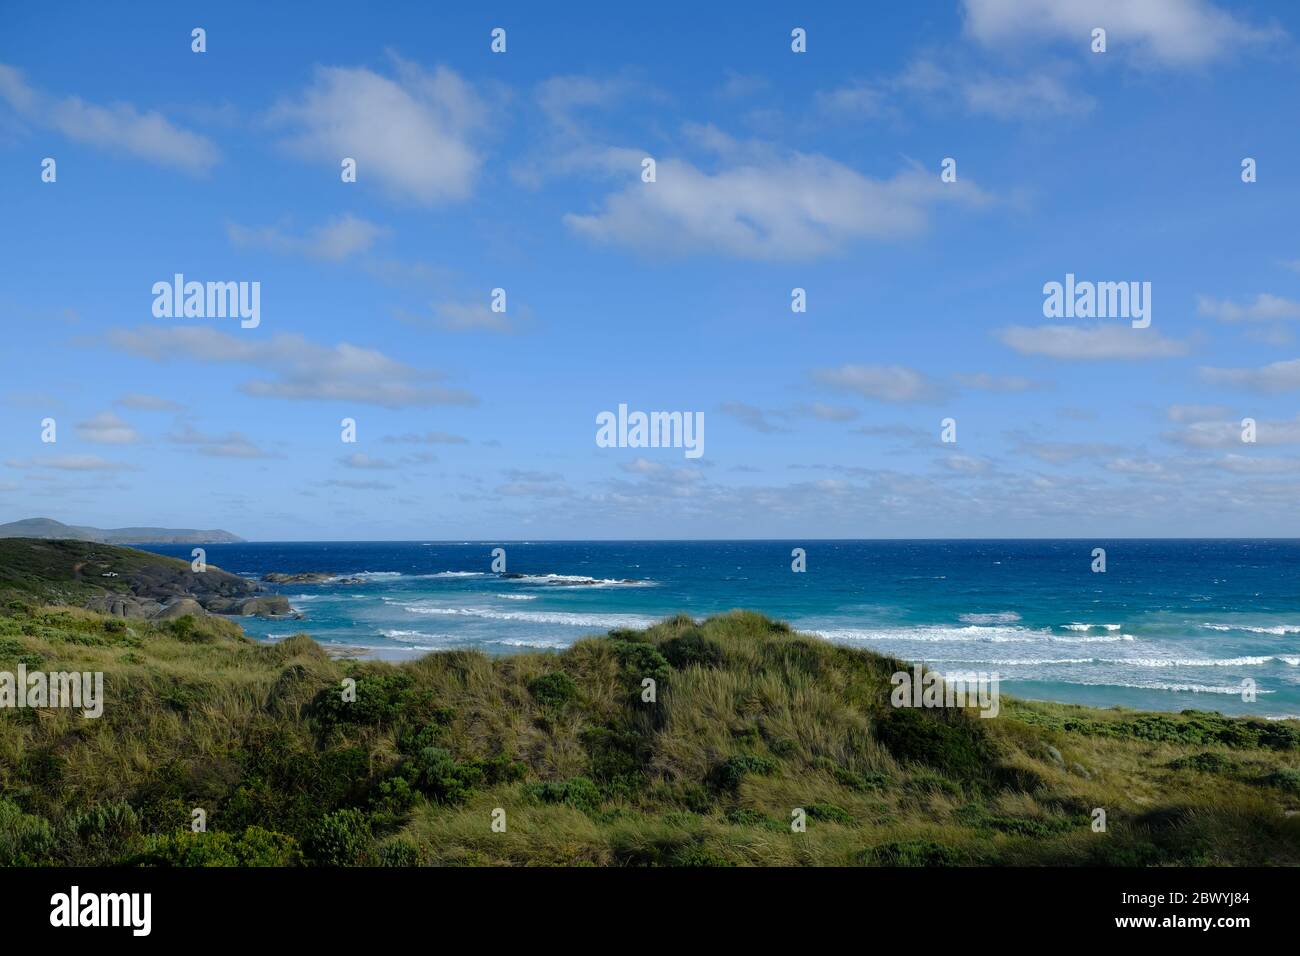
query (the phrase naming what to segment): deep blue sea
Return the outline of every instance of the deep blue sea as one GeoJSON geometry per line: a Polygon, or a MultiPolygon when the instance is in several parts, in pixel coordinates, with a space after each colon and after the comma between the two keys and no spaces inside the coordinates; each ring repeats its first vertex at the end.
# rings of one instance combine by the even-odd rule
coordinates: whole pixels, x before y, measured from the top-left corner
{"type": "MultiPolygon", "coordinates": [[[[827,640],[928,663],[943,673],[998,672],[1004,693],[1035,699],[1168,710],[1195,708],[1271,716],[1300,715],[1300,540],[1141,540],[839,541],[257,543],[207,546],[208,562],[254,579],[268,572],[330,572],[359,582],[281,586],[302,620],[241,620],[248,633],[273,641],[303,630],[323,643],[366,648],[389,659],[470,646],[494,654],[562,648],[580,637],[617,627],[640,626],[681,611],[697,618],[739,607],[758,610],[827,640]],[[491,551],[504,547],[510,579],[491,572],[491,551]],[[1091,571],[1094,547],[1106,549],[1106,573],[1091,571]],[[795,546],[806,550],[807,571],[790,570],[795,546]],[[1242,702],[1242,680],[1256,681],[1257,701],[1242,702]]],[[[148,550],[189,559],[191,546],[151,546],[148,550]]]]}

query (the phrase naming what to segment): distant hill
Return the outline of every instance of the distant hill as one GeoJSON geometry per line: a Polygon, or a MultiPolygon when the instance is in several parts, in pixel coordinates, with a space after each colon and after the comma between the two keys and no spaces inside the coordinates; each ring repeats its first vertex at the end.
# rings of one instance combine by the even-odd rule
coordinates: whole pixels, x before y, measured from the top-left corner
{"type": "Polygon", "coordinates": [[[136,527],[113,529],[101,529],[85,526],[70,526],[49,518],[31,518],[0,525],[0,539],[13,537],[78,540],[112,544],[188,544],[241,543],[244,539],[223,530],[206,530],[136,527]]]}

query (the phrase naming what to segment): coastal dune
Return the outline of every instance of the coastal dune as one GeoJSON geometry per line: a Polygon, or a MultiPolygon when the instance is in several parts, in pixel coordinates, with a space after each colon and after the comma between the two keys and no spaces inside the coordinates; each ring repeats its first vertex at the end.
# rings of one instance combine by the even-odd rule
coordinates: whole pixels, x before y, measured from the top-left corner
{"type": "Polygon", "coordinates": [[[471,649],[439,652],[400,664],[332,658],[305,633],[270,644],[248,639],[227,620],[173,605],[174,620],[112,617],[48,599],[68,582],[17,574],[0,560],[0,670],[84,671],[104,674],[103,714],[94,725],[68,709],[41,713],[0,708],[0,864],[129,865],[1037,865],[1300,864],[1300,722],[1233,719],[1200,710],[1165,715],[1003,699],[993,720],[965,708],[893,706],[890,684],[907,662],[809,637],[753,612],[735,612],[698,621],[685,616],[581,640],[561,652],[492,657],[471,649]],[[205,808],[208,832],[190,831],[191,808],[205,808]]]}

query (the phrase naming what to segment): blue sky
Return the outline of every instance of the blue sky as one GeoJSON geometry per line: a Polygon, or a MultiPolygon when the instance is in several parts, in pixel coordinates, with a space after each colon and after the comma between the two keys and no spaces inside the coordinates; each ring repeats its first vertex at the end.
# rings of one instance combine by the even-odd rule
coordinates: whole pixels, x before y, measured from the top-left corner
{"type": "Polygon", "coordinates": [[[0,521],[41,514],[80,524],[221,527],[251,539],[1300,535],[1300,239],[1296,234],[1300,11],[1273,3],[956,0],[874,6],[763,4],[567,5],[563,15],[531,3],[464,11],[391,3],[382,15],[328,2],[292,10],[260,4],[9,7],[0,16],[0,312],[0,521]],[[151,287],[178,272],[192,280],[260,282],[260,325],[247,329],[231,318],[155,318],[151,287]],[[1151,282],[1151,323],[1044,317],[1043,286],[1070,273],[1085,281],[1151,282]],[[705,451],[597,447],[595,416],[618,407],[705,413],[705,451]],[[357,183],[340,182],[341,158],[357,159],[357,183]],[[506,289],[506,314],[488,309],[492,288],[506,289]],[[192,28],[207,29],[207,53],[191,52],[192,28]],[[940,442],[940,420],[956,419],[957,442],[940,442]],[[357,443],[340,441],[342,418],[357,420],[357,443]],[[1090,51],[1092,28],[1107,29],[1107,52],[1090,51]],[[1242,418],[1257,420],[1257,442],[1241,442],[1242,418]],[[807,30],[807,53],[791,52],[793,28],[807,30]],[[943,158],[957,160],[957,182],[940,181],[943,158]],[[794,287],[806,289],[807,312],[790,311],[794,287]],[[642,158],[656,159],[656,182],[641,182],[642,158]],[[490,52],[495,27],[506,29],[506,53],[490,52]],[[57,422],[57,442],[41,442],[43,418],[57,422]],[[43,158],[57,160],[56,182],[41,181],[43,158]],[[1257,182],[1242,182],[1243,158],[1257,161],[1257,182]]]}

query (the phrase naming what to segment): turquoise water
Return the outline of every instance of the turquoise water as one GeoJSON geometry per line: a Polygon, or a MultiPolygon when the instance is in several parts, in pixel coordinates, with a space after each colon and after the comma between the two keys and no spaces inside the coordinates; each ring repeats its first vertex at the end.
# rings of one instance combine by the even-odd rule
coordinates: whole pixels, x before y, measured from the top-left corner
{"type": "MultiPolygon", "coordinates": [[[[471,646],[495,654],[564,647],[583,635],[639,626],[680,611],[698,617],[742,607],[758,610],[829,640],[928,663],[944,673],[998,672],[1004,693],[1037,699],[1170,710],[1193,708],[1278,716],[1300,714],[1300,540],[997,541],[491,542],[262,543],[208,546],[208,561],[234,573],[325,571],[357,580],[277,588],[302,615],[301,621],[243,619],[248,632],[273,641],[304,630],[323,642],[365,648],[389,658],[471,646]],[[491,551],[505,548],[508,578],[491,572],[491,551]],[[1107,572],[1092,573],[1092,549],[1106,548],[1107,572]],[[806,549],[807,572],[791,571],[794,547],[806,549]],[[1257,701],[1242,701],[1242,680],[1256,681],[1257,701]]],[[[152,551],[189,558],[190,546],[153,546],[152,551]]]]}

